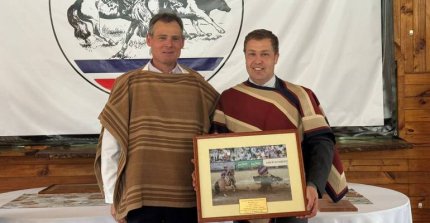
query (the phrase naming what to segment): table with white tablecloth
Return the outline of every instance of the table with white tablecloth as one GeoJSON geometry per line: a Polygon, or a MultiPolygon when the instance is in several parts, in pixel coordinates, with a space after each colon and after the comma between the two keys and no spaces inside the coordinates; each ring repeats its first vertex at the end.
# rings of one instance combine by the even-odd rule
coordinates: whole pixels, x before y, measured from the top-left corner
{"type": "MultiPolygon", "coordinates": [[[[317,216],[309,220],[309,223],[412,223],[412,218],[410,202],[407,196],[399,192],[392,190],[379,187],[361,184],[355,184],[351,183],[349,186],[372,202],[372,204],[354,204],[358,208],[358,212],[319,212],[317,216]]],[[[57,223],[97,223],[101,222],[108,223],[116,223],[110,215],[110,209],[108,205],[101,205],[99,206],[61,207],[27,208],[16,208],[10,209],[0,208],[0,223],[57,223]]],[[[44,188],[29,189],[10,192],[0,194],[0,207],[24,194],[36,194],[44,188]]]]}
{"type": "Polygon", "coordinates": [[[372,204],[353,204],[358,208],[358,212],[319,212],[316,217],[309,220],[309,223],[412,223],[412,218],[410,202],[407,196],[399,192],[385,188],[361,184],[351,184],[349,186],[372,202],[372,204]]]}

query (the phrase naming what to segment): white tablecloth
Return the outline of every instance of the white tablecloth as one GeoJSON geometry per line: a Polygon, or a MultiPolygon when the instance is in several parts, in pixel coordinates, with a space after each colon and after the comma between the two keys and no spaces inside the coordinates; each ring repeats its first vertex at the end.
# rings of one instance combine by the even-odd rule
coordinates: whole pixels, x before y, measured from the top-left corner
{"type": "MultiPolygon", "coordinates": [[[[410,203],[408,197],[396,191],[378,187],[360,184],[349,184],[350,187],[370,200],[374,204],[355,204],[359,212],[319,212],[317,216],[309,220],[309,223],[412,223],[412,217],[410,203]]],[[[49,208],[27,208],[5,209],[0,209],[0,223],[64,223],[115,223],[110,214],[109,206],[87,206],[85,207],[71,207],[49,208]]],[[[23,190],[0,194],[0,207],[25,193],[36,193],[44,188],[37,188],[33,189],[23,190]]]]}
{"type": "Polygon", "coordinates": [[[358,208],[358,212],[319,212],[316,217],[309,220],[309,223],[412,223],[412,218],[410,202],[407,196],[399,192],[384,188],[374,186],[359,184],[351,184],[348,186],[361,194],[372,202],[374,204],[354,204],[358,208]]]}

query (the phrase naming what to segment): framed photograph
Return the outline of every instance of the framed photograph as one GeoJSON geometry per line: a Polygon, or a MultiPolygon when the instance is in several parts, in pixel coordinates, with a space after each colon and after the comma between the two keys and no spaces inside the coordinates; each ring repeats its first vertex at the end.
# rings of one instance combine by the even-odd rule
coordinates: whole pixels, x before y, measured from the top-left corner
{"type": "Polygon", "coordinates": [[[305,182],[301,148],[297,132],[292,130],[284,130],[280,131],[265,131],[242,133],[217,134],[194,137],[195,173],[199,222],[207,222],[237,220],[269,218],[306,215],[310,212],[306,210],[305,182]]]}

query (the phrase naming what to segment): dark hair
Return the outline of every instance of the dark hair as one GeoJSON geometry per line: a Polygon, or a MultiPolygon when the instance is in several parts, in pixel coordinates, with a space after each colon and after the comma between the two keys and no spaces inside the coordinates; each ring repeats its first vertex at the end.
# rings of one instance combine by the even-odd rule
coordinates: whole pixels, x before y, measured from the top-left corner
{"type": "Polygon", "coordinates": [[[183,23],[180,17],[179,18],[176,14],[172,13],[162,12],[164,13],[160,13],[153,16],[150,21],[149,24],[148,34],[152,36],[153,36],[154,32],[154,26],[156,22],[161,21],[167,23],[173,22],[177,22],[180,27],[182,32],[183,32],[184,28],[183,23]]]}
{"type": "Polygon", "coordinates": [[[247,34],[244,41],[244,53],[246,49],[245,49],[247,42],[254,39],[255,40],[270,39],[272,44],[272,47],[275,53],[278,54],[279,52],[279,44],[278,37],[271,32],[271,31],[264,29],[256,29],[247,34]]]}

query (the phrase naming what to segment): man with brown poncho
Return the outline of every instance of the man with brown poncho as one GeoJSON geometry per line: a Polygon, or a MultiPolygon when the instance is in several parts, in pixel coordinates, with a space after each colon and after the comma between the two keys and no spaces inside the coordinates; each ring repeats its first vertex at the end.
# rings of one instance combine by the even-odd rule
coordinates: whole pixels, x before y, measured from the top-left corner
{"type": "Polygon", "coordinates": [[[178,64],[177,60],[184,45],[183,26],[181,19],[173,14],[163,13],[155,15],[151,20],[146,41],[151,50],[153,58],[145,67],[128,72],[117,78],[109,99],[99,117],[102,126],[102,130],[97,150],[95,165],[96,174],[100,187],[104,193],[106,202],[112,204],[111,213],[118,222],[166,222],[197,222],[196,198],[192,183],[191,175],[193,168],[191,161],[193,154],[192,138],[196,135],[208,133],[210,125],[210,117],[215,108],[218,93],[197,72],[178,64]]]}

